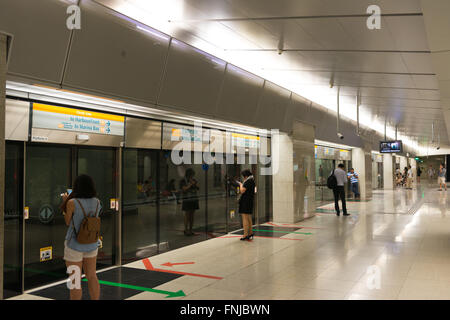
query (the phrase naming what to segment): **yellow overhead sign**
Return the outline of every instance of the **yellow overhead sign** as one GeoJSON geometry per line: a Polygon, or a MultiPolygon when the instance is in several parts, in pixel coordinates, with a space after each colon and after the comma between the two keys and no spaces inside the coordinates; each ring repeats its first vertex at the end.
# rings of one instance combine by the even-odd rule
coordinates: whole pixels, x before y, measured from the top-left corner
{"type": "Polygon", "coordinates": [[[124,122],[124,116],[113,115],[109,114],[102,113],[83,110],[64,107],[49,105],[37,103],[33,103],[33,111],[39,111],[55,113],[84,117],[99,119],[114,121],[120,122],[124,122]]]}

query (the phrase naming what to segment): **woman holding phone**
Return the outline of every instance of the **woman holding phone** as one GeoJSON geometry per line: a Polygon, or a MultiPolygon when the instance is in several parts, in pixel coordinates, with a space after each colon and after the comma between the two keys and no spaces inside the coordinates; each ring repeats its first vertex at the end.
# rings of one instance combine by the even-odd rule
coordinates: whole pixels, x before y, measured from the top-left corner
{"type": "Polygon", "coordinates": [[[185,173],[185,178],[180,181],[180,188],[182,192],[182,199],[183,197],[182,206],[182,211],[184,211],[184,224],[185,228],[184,233],[187,236],[193,236],[194,234],[192,230],[194,222],[194,215],[195,211],[199,209],[199,202],[197,194],[199,187],[197,180],[195,178],[195,172],[192,168],[188,168],[185,173]]]}
{"type": "MultiPolygon", "coordinates": [[[[91,300],[98,300],[100,296],[100,288],[96,272],[96,263],[99,244],[99,240],[93,243],[82,244],[77,241],[77,234],[80,230],[81,225],[86,213],[90,216],[96,216],[98,217],[101,207],[92,178],[87,175],[80,175],[75,180],[72,192],[62,194],[63,202],[60,208],[63,212],[66,224],[68,228],[65,239],[64,259],[67,267],[78,267],[80,278],[82,268],[88,281],[88,289],[91,300]]],[[[81,288],[74,288],[70,290],[70,300],[80,300],[82,297],[82,289],[81,288]]],[[[79,281],[82,279],[75,279],[75,284],[79,281]]]]}
{"type": "Polygon", "coordinates": [[[249,240],[253,239],[254,235],[252,231],[252,217],[254,204],[255,184],[254,178],[250,170],[246,169],[241,173],[244,178],[244,182],[236,181],[239,183],[241,196],[239,200],[239,213],[241,214],[243,223],[244,233],[243,237],[239,240],[249,240]]]}

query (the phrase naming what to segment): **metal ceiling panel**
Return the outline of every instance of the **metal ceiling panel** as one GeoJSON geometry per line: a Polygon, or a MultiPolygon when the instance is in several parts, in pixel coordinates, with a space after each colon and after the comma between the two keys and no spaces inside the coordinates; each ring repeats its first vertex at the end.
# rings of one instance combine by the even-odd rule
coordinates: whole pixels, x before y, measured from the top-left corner
{"type": "Polygon", "coordinates": [[[439,72],[437,76],[438,79],[442,81],[446,80],[450,80],[450,51],[445,51],[447,52],[440,52],[432,53],[431,56],[432,54],[433,65],[435,65],[435,67],[439,72]]]}
{"type": "Polygon", "coordinates": [[[417,88],[430,89],[434,89],[438,90],[439,88],[438,80],[436,76],[432,75],[413,75],[410,77],[414,80],[413,81],[417,88]]]}
{"type": "Polygon", "coordinates": [[[403,53],[401,55],[409,73],[417,73],[434,74],[435,72],[432,63],[430,53],[403,53]]]}
{"type": "MultiPolygon", "coordinates": [[[[306,33],[310,34],[323,48],[330,49],[344,49],[355,48],[356,44],[352,37],[346,33],[342,25],[339,21],[339,19],[332,19],[328,18],[326,19],[319,19],[297,20],[296,21],[306,33]]],[[[364,24],[360,27],[365,28],[364,24]]]]}
{"type": "Polygon", "coordinates": [[[68,61],[67,72],[64,81],[65,85],[78,88],[85,88],[122,97],[130,97],[136,100],[154,103],[156,100],[168,47],[169,37],[113,12],[91,1],[81,1],[81,7],[83,14],[82,29],[74,33],[73,42],[68,61]]]}
{"type": "Polygon", "coordinates": [[[384,18],[391,33],[394,39],[396,47],[396,50],[421,51],[422,50],[426,51],[430,49],[429,48],[423,20],[423,16],[412,16],[408,17],[386,17],[384,18]]]}
{"type": "Polygon", "coordinates": [[[224,75],[225,66],[225,62],[199,50],[174,39],[171,43],[167,63],[165,78],[158,103],[164,105],[177,107],[188,111],[211,115],[215,115],[215,108],[224,75]]]}
{"type": "Polygon", "coordinates": [[[257,127],[268,129],[278,129],[282,127],[284,123],[285,118],[285,114],[289,103],[290,92],[268,81],[266,81],[262,95],[258,105],[257,112],[254,114],[255,120],[254,122],[257,127]]]}
{"type": "Polygon", "coordinates": [[[238,68],[228,64],[222,90],[220,95],[220,99],[216,113],[217,118],[222,118],[237,121],[251,123],[255,115],[262,90],[264,80],[263,79],[250,74],[238,68]]]}
{"type": "Polygon", "coordinates": [[[11,59],[9,63],[9,74],[59,84],[61,79],[67,47],[69,42],[70,32],[66,25],[66,20],[69,16],[66,11],[71,2],[69,1],[45,0],[1,0],[0,8],[0,30],[4,31],[13,35],[14,40],[11,52],[11,59]]]}

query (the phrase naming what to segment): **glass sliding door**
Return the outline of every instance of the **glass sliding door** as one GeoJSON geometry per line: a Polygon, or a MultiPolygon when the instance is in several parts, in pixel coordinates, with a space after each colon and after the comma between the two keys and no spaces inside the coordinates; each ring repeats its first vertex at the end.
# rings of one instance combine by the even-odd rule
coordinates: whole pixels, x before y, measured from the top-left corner
{"type": "MultiPolygon", "coordinates": [[[[226,164],[215,163],[205,167],[207,176],[207,193],[208,213],[207,211],[208,225],[207,231],[208,233],[208,237],[214,237],[218,235],[226,233],[227,229],[227,202],[226,196],[227,192],[226,169],[226,164]]],[[[220,156],[217,154],[216,159],[220,156]]]]}
{"type": "Polygon", "coordinates": [[[154,255],[158,253],[157,241],[158,205],[158,195],[160,192],[161,198],[161,202],[176,209],[177,204],[177,191],[174,183],[170,181],[159,192],[158,177],[158,172],[159,150],[131,149],[124,149],[123,154],[123,165],[122,196],[123,200],[122,215],[122,263],[133,260],[154,255]]]}
{"type": "Polygon", "coordinates": [[[22,284],[23,230],[23,154],[24,146],[23,142],[18,143],[12,142],[6,142],[5,151],[6,156],[5,163],[5,190],[4,199],[5,203],[4,230],[4,254],[3,295],[5,299],[22,293],[22,284]]]}
{"type": "MultiPolygon", "coordinates": [[[[227,191],[228,217],[228,230],[229,232],[237,230],[242,228],[242,222],[241,218],[239,214],[239,187],[232,183],[234,181],[239,181],[243,182],[243,178],[241,172],[246,169],[250,170],[253,174],[255,178],[255,182],[258,190],[259,190],[259,183],[257,174],[256,169],[256,165],[249,164],[249,156],[245,155],[244,161],[239,161],[244,163],[238,165],[238,156],[234,155],[234,164],[227,164],[227,176],[228,180],[227,191]]],[[[255,204],[253,218],[253,223],[256,223],[256,219],[258,212],[258,204],[256,201],[255,204]]]]}
{"type": "Polygon", "coordinates": [[[86,174],[92,177],[94,181],[99,200],[101,201],[101,209],[100,213],[101,221],[101,226],[102,248],[99,249],[97,260],[98,267],[105,267],[113,265],[115,261],[116,243],[116,220],[117,212],[115,208],[115,199],[117,199],[116,184],[117,175],[116,162],[116,150],[112,148],[106,148],[76,147],[77,153],[76,159],[77,167],[77,175],[86,174]]]}
{"type": "Polygon", "coordinates": [[[116,165],[116,150],[112,148],[98,148],[56,145],[29,144],[26,150],[25,206],[29,208],[29,219],[25,220],[25,256],[24,285],[26,290],[63,279],[67,277],[64,257],[64,240],[67,229],[62,213],[59,207],[62,201],[61,194],[72,188],[74,179],[80,174],[89,174],[93,179],[102,207],[100,214],[102,221],[101,231],[103,246],[99,250],[97,262],[99,268],[114,265],[116,248],[116,221],[117,212],[111,205],[111,200],[117,198],[116,187],[117,172],[116,165]]]}
{"type": "Polygon", "coordinates": [[[25,254],[24,287],[28,289],[66,278],[66,267],[63,259],[64,251],[64,240],[67,229],[64,218],[59,209],[61,202],[61,194],[72,186],[72,167],[71,148],[67,146],[41,145],[28,145],[26,153],[25,206],[29,208],[29,219],[25,220],[25,254]]]}
{"type": "MultiPolygon", "coordinates": [[[[166,201],[161,200],[160,207],[160,243],[159,248],[161,252],[192,244],[206,239],[206,188],[207,182],[206,177],[206,173],[207,168],[201,164],[184,164],[176,165],[171,161],[171,150],[164,150],[160,152],[160,160],[159,164],[160,174],[160,182],[161,190],[168,189],[173,189],[172,195],[175,195],[175,199],[172,197],[166,201]],[[197,181],[198,190],[193,194],[183,194],[182,190],[183,186],[190,184],[186,176],[187,171],[193,172],[192,179],[197,181]],[[192,234],[190,229],[192,224],[192,234]]],[[[192,155],[191,163],[193,163],[194,155],[192,155]]]]}

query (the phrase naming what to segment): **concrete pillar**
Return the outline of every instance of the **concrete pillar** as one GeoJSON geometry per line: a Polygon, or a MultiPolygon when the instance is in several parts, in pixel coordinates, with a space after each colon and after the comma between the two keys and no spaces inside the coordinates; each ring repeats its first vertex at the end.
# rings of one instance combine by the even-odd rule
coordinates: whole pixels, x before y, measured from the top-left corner
{"type": "Polygon", "coordinates": [[[385,189],[389,190],[394,188],[394,178],[395,166],[394,161],[395,161],[394,157],[390,154],[384,154],[383,157],[383,171],[384,189],[385,189]]]}
{"type": "Polygon", "coordinates": [[[406,157],[404,156],[400,156],[400,169],[402,172],[403,174],[404,168],[408,166],[408,162],[406,157]]]}
{"type": "Polygon", "coordinates": [[[6,68],[7,46],[7,37],[0,33],[0,299],[3,299],[3,276],[4,254],[4,185],[5,159],[5,101],[6,79],[6,68]]]}
{"type": "Polygon", "coordinates": [[[292,137],[293,141],[293,156],[294,186],[294,211],[293,222],[298,222],[315,215],[315,153],[314,146],[315,130],[313,126],[308,124],[297,122],[293,122],[293,129],[292,137]]]}
{"type": "Polygon", "coordinates": [[[416,187],[417,185],[417,163],[415,159],[414,158],[410,158],[409,160],[409,164],[411,165],[413,176],[413,187],[416,187]]]}
{"type": "Polygon", "coordinates": [[[274,222],[287,223],[291,223],[296,222],[294,218],[294,178],[293,155],[293,141],[287,134],[279,132],[280,134],[271,138],[272,146],[272,167],[277,169],[273,174],[272,185],[273,189],[273,218],[274,222]]]}
{"type": "Polygon", "coordinates": [[[371,149],[369,144],[363,148],[356,148],[352,149],[352,166],[355,170],[359,177],[359,187],[361,196],[361,200],[372,199],[372,166],[371,149]]]}

